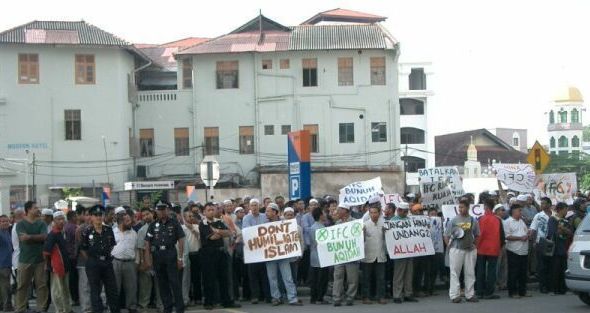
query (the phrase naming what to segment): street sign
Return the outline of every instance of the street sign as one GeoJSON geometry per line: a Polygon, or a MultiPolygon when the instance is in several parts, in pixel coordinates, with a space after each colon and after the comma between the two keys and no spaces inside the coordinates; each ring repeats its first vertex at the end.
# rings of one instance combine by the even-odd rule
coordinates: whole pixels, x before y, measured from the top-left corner
{"type": "Polygon", "coordinates": [[[288,133],[288,150],[289,180],[289,199],[291,200],[308,198],[311,194],[311,178],[310,155],[310,135],[309,131],[303,130],[288,133]]]}
{"type": "Polygon", "coordinates": [[[207,187],[214,187],[219,179],[220,175],[219,170],[219,164],[213,156],[206,156],[203,160],[200,165],[200,175],[203,182],[207,187]]]}
{"type": "Polygon", "coordinates": [[[140,181],[136,182],[124,182],[124,191],[141,190],[157,190],[170,189],[174,189],[174,181],[140,181]]]}
{"type": "Polygon", "coordinates": [[[540,174],[544,172],[551,160],[550,156],[547,152],[540,144],[537,140],[528,155],[527,158],[528,163],[532,165],[534,169],[536,174],[540,174]]]}

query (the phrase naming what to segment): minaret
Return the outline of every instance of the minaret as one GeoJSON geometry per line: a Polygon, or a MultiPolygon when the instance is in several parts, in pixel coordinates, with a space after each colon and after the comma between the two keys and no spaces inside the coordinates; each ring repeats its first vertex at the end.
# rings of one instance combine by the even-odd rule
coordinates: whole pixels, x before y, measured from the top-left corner
{"type": "Polygon", "coordinates": [[[476,147],[473,142],[473,135],[470,138],[470,143],[467,150],[467,159],[464,164],[464,171],[463,178],[477,178],[481,177],[481,163],[477,159],[477,151],[476,147]]]}

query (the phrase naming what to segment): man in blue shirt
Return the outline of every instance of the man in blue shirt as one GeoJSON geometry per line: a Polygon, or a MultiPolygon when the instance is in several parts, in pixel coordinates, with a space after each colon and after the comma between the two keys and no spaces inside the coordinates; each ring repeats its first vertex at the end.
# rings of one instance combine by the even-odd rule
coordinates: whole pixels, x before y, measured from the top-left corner
{"type": "Polygon", "coordinates": [[[14,310],[12,305],[11,296],[11,288],[10,284],[12,265],[12,256],[13,248],[11,238],[11,229],[9,219],[6,215],[1,215],[0,218],[0,308],[2,308],[4,312],[10,312],[14,310]]]}
{"type": "MultiPolygon", "coordinates": [[[[269,286],[267,276],[265,263],[253,263],[248,265],[248,276],[250,281],[251,299],[251,304],[256,304],[260,301],[265,301],[270,304],[271,300],[269,286]]],[[[243,218],[242,225],[242,229],[255,226],[269,222],[265,214],[261,214],[259,210],[260,203],[258,199],[251,199],[249,203],[250,213],[243,218]]]]}

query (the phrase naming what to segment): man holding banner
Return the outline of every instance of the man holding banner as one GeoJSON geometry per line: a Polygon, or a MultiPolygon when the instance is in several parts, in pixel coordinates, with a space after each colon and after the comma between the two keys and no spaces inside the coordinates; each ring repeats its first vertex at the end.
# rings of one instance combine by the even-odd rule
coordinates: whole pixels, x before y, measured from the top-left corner
{"type": "MultiPolygon", "coordinates": [[[[256,304],[260,301],[266,301],[270,303],[270,295],[266,271],[265,267],[263,263],[254,263],[248,265],[248,276],[250,280],[251,300],[251,304],[256,304]]],[[[242,232],[247,228],[259,225],[268,222],[266,215],[260,213],[259,208],[260,203],[258,199],[252,198],[254,199],[249,200],[249,205],[250,213],[244,217],[242,224],[242,232]]]]}
{"type": "Polygon", "coordinates": [[[374,273],[375,281],[376,298],[381,305],[387,303],[384,297],[385,287],[385,281],[384,277],[385,271],[385,265],[387,261],[385,250],[384,223],[382,218],[380,218],[380,209],[377,207],[371,207],[369,210],[370,219],[364,222],[365,257],[361,262],[362,272],[362,290],[363,304],[372,304],[370,294],[370,290],[372,286],[372,276],[374,273]]]}
{"type": "MultiPolygon", "coordinates": [[[[353,261],[348,263],[335,265],[334,270],[333,295],[334,306],[341,306],[343,293],[344,293],[344,285],[345,277],[347,282],[346,297],[346,305],[351,307],[354,303],[354,299],[357,293],[359,281],[359,265],[358,261],[353,261]]],[[[353,221],[350,215],[349,208],[341,206],[338,209],[339,220],[336,224],[341,224],[353,221]]]]}
{"type": "MultiPolygon", "coordinates": [[[[402,294],[403,296],[403,300],[407,302],[418,302],[418,300],[413,297],[413,266],[414,260],[411,258],[400,258],[394,260],[393,297],[394,304],[402,304],[402,294]]],[[[393,217],[392,222],[399,223],[399,222],[408,221],[409,204],[404,202],[399,204],[397,210],[397,216],[393,217]]]]}

